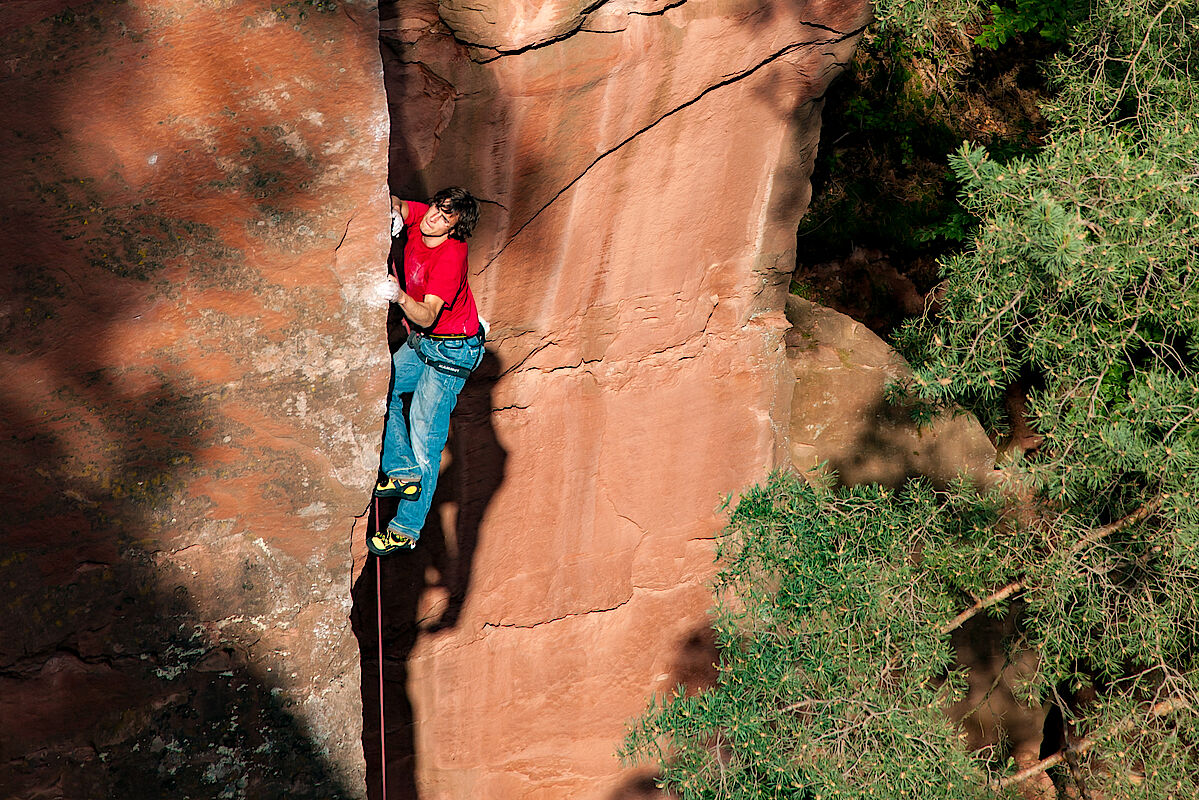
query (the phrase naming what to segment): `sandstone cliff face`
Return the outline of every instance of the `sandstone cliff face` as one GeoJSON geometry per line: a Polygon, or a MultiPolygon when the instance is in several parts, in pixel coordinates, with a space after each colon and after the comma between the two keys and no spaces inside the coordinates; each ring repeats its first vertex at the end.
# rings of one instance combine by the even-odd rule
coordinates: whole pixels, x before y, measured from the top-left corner
{"type": "MultiPolygon", "coordinates": [[[[387,380],[383,315],[363,304],[387,249],[384,167],[396,192],[418,198],[449,182],[469,186],[487,202],[472,246],[473,287],[494,327],[490,357],[462,397],[439,503],[417,553],[381,564],[393,796],[435,798],[629,798],[645,793],[645,772],[621,769],[612,751],[651,693],[707,680],[706,588],[720,500],[786,462],[793,373],[785,358],[783,304],[819,126],[819,97],[848,56],[868,13],[863,2],[404,2],[383,8],[389,135],[372,7],[324,0],[123,3],[32,0],[0,10],[5,25],[0,240],[10,263],[2,278],[3,520],[4,642],[0,647],[0,783],[12,797],[332,797],[364,795],[360,713],[373,723],[374,561],[355,573],[354,617],[368,674],[359,711],[358,646],[348,630],[351,520],[367,506],[387,380]]],[[[365,516],[353,532],[360,555],[365,516]]],[[[363,739],[373,765],[377,737],[363,739]]]]}
{"type": "MultiPolygon", "coordinates": [[[[622,769],[613,755],[626,725],[653,692],[670,690],[684,673],[706,626],[712,538],[721,528],[720,501],[785,463],[793,375],[784,356],[784,300],[819,127],[819,98],[850,52],[868,13],[864,3],[653,1],[601,3],[403,2],[380,11],[392,117],[391,182],[399,193],[420,197],[445,184],[466,184],[487,200],[472,247],[473,284],[483,312],[494,324],[490,370],[473,388],[490,416],[465,413],[457,421],[450,468],[471,482],[443,495],[441,524],[414,558],[383,563],[385,627],[394,663],[388,665],[388,705],[415,722],[415,747],[397,721],[389,777],[425,800],[474,797],[587,800],[639,796],[645,775],[622,769]],[[453,515],[471,508],[465,526],[453,515]]],[[[373,641],[373,562],[359,584],[364,642],[373,641]]]]}
{"type": "Polygon", "coordinates": [[[381,313],[360,302],[386,250],[386,118],[374,9],[354,2],[32,2],[3,5],[0,159],[0,330],[2,502],[0,572],[0,794],[6,797],[336,797],[362,794],[357,648],[349,632],[350,530],[373,474],[387,364],[381,313]]]}

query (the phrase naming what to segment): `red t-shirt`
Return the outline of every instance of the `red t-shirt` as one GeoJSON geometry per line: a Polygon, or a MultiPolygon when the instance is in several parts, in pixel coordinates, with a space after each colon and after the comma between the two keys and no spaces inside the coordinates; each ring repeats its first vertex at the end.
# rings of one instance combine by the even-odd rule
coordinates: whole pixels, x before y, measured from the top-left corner
{"type": "Polygon", "coordinates": [[[429,207],[427,204],[408,201],[408,217],[403,221],[408,231],[404,254],[404,284],[406,293],[422,303],[428,293],[443,299],[445,304],[429,333],[437,335],[473,335],[479,331],[478,311],[468,282],[467,243],[449,238],[431,249],[424,244],[419,228],[420,221],[429,207]]]}

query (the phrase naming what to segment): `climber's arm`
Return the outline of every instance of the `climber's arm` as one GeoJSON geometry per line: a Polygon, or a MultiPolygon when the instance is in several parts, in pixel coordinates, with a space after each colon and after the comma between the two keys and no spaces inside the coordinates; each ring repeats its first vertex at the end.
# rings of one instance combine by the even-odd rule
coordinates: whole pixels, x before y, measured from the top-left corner
{"type": "Polygon", "coordinates": [[[393,210],[399,213],[402,221],[406,222],[408,217],[409,209],[408,201],[403,200],[393,195],[391,197],[391,206],[393,210]]]}
{"type": "MultiPolygon", "coordinates": [[[[395,275],[391,275],[391,280],[395,283],[398,299],[394,301],[399,305],[409,322],[420,328],[429,328],[435,323],[446,302],[437,295],[426,293],[423,300],[419,301],[407,293],[400,287],[398,279],[395,275]]],[[[402,222],[408,223],[409,214],[412,210],[409,202],[398,197],[391,195],[391,206],[394,213],[398,213],[402,222]]]]}
{"type": "Polygon", "coordinates": [[[398,280],[393,274],[390,279],[395,283],[398,296],[396,302],[410,322],[420,328],[428,328],[433,325],[445,304],[444,300],[436,295],[426,294],[423,301],[418,301],[404,291],[399,288],[398,280]]]}

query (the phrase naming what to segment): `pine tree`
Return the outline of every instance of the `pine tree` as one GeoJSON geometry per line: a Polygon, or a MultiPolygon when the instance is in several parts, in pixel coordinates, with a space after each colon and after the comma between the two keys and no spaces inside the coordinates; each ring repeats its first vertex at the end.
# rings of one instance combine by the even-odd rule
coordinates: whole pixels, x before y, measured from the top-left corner
{"type": "MultiPolygon", "coordinates": [[[[1001,437],[1009,424],[1004,395],[1014,383],[1030,385],[1026,420],[1041,444],[1006,464],[1000,484],[986,492],[963,484],[937,491],[918,481],[896,494],[877,487],[838,489],[780,475],[740,499],[720,546],[714,621],[720,652],[718,685],[703,693],[662,698],[633,728],[624,751],[658,760],[664,785],[686,800],[770,798],[974,798],[1016,794],[1044,772],[1067,797],[1199,798],[1199,289],[1195,277],[1199,248],[1199,16],[1195,2],[1099,1],[1070,34],[1070,45],[1053,65],[1052,134],[1038,153],[1000,163],[978,147],[963,146],[952,162],[968,209],[982,220],[969,247],[944,262],[936,312],[906,326],[897,342],[914,367],[910,385],[898,388],[919,399],[927,416],[966,407],[1001,437]],[[1055,703],[1064,716],[1070,747],[1021,773],[994,753],[968,751],[944,710],[960,696],[966,679],[949,643],[954,630],[983,613],[1019,617],[1010,648],[1036,653],[1035,666],[1021,688],[1030,701],[1055,703]]],[[[894,24],[916,5],[900,2],[879,12],[894,24]]]]}

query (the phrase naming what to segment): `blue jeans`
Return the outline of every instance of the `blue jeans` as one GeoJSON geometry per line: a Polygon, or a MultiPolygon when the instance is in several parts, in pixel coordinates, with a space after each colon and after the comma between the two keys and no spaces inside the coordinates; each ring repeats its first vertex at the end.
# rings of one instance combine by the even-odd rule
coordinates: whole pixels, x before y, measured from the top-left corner
{"type": "Polygon", "coordinates": [[[396,514],[388,527],[418,540],[431,505],[439,474],[440,457],[448,436],[450,417],[466,380],[464,376],[447,374],[422,361],[417,351],[431,361],[453,364],[466,370],[476,369],[484,353],[482,338],[442,340],[411,336],[393,355],[392,385],[385,428],[381,465],[382,471],[390,477],[411,479],[419,476],[422,488],[420,498],[414,501],[401,500],[396,514]],[[413,393],[407,424],[404,419],[402,394],[413,393]]]}

